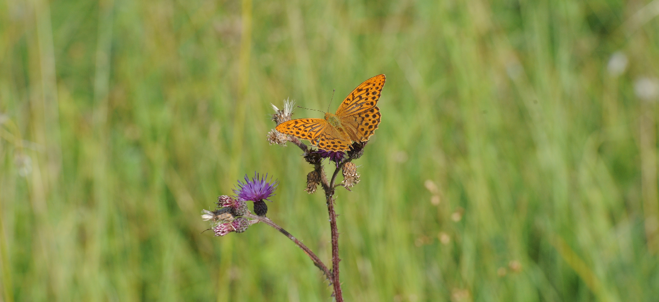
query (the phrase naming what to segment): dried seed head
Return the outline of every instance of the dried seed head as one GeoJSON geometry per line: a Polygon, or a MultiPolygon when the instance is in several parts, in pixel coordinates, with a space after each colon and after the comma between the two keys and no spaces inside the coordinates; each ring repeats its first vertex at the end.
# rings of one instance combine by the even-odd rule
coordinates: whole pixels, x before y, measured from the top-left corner
{"type": "Polygon", "coordinates": [[[272,130],[267,134],[267,139],[270,145],[274,144],[281,145],[285,146],[289,139],[288,135],[283,134],[279,132],[274,129],[270,129],[272,130]]]}
{"type": "Polygon", "coordinates": [[[320,176],[316,170],[310,172],[307,176],[307,188],[304,190],[308,193],[311,194],[315,192],[319,183],[321,182],[320,176]]]}
{"type": "Polygon", "coordinates": [[[282,123],[291,120],[292,115],[295,102],[288,100],[288,99],[284,101],[284,109],[282,110],[278,108],[273,104],[272,103],[273,110],[274,108],[275,113],[272,118],[273,122],[274,120],[278,126],[280,124],[282,123]]]}
{"type": "Polygon", "coordinates": [[[345,164],[344,165],[342,169],[344,179],[342,183],[343,183],[344,187],[348,188],[352,187],[357,184],[360,180],[360,176],[357,172],[357,168],[354,163],[350,162],[349,162],[345,164]]]}

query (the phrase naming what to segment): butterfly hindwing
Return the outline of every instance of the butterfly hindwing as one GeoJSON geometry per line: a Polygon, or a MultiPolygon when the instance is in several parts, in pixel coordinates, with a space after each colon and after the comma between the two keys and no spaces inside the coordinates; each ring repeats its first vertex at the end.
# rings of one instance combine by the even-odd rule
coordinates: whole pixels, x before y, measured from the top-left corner
{"type": "Polygon", "coordinates": [[[331,151],[340,152],[347,151],[350,146],[350,140],[344,137],[344,135],[336,129],[329,124],[328,127],[323,131],[313,140],[311,142],[319,148],[324,150],[331,151]]]}
{"type": "Polygon", "coordinates": [[[341,123],[344,125],[355,125],[349,128],[355,128],[357,134],[357,141],[363,142],[368,141],[378,127],[381,120],[381,115],[377,106],[366,110],[353,115],[341,118],[341,123]]]}

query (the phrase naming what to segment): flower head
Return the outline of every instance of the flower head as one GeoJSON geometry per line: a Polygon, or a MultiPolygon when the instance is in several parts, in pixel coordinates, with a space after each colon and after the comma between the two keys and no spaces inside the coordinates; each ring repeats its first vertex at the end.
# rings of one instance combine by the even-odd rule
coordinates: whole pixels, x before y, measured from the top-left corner
{"type": "Polygon", "coordinates": [[[254,201],[254,202],[266,200],[270,201],[269,198],[273,196],[274,191],[278,185],[278,181],[267,181],[267,173],[262,179],[257,172],[255,175],[253,179],[249,179],[247,175],[244,177],[245,182],[238,181],[238,188],[234,189],[235,194],[237,194],[238,198],[244,201],[254,201]]]}
{"type": "Polygon", "coordinates": [[[332,151],[318,150],[319,151],[315,151],[323,158],[329,158],[331,162],[332,161],[335,162],[335,163],[338,168],[340,161],[344,158],[345,154],[344,152],[336,152],[332,151]]]}

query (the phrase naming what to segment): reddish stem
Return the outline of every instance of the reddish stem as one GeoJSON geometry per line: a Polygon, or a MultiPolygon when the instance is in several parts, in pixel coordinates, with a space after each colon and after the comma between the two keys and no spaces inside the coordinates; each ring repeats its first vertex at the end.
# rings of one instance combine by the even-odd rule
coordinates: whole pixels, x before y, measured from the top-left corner
{"type": "MultiPolygon", "coordinates": [[[[340,260],[339,253],[339,234],[336,220],[337,216],[334,207],[335,180],[339,172],[346,163],[351,161],[353,158],[347,158],[341,162],[334,172],[330,181],[327,179],[321,162],[320,161],[314,164],[314,168],[320,177],[322,186],[325,194],[329,217],[331,232],[332,256],[332,269],[330,272],[330,280],[333,286],[334,292],[334,296],[337,302],[343,302],[342,292],[339,274],[339,264],[340,260]]],[[[295,137],[289,136],[289,140],[295,144],[307,154],[309,151],[308,147],[295,137]]]]}
{"type": "Polygon", "coordinates": [[[339,256],[339,247],[338,236],[339,238],[338,228],[336,222],[336,214],[334,210],[334,202],[333,193],[334,189],[332,187],[332,193],[327,196],[327,203],[330,220],[331,233],[332,253],[332,274],[333,284],[335,296],[337,302],[343,302],[342,294],[342,290],[340,285],[339,268],[340,257],[339,256]]]}
{"type": "Polygon", "coordinates": [[[328,279],[331,280],[333,276],[330,271],[315,253],[302,243],[295,237],[287,231],[275,223],[271,220],[269,218],[250,214],[246,214],[245,216],[251,219],[254,219],[263,222],[272,227],[276,229],[287,237],[302,249],[311,259],[314,263],[315,266],[319,268],[328,279]]]}

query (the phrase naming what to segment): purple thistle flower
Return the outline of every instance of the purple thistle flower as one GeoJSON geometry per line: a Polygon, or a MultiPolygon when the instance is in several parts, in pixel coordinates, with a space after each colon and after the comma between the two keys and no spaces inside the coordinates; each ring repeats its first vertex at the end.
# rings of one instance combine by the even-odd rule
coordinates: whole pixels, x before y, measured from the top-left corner
{"type": "Polygon", "coordinates": [[[336,152],[332,151],[318,150],[319,151],[315,151],[323,158],[329,158],[331,162],[332,161],[335,162],[337,167],[338,167],[340,162],[344,158],[345,154],[344,152],[336,152]]]}
{"type": "Polygon", "coordinates": [[[241,199],[245,201],[254,201],[254,202],[266,200],[270,201],[269,198],[275,195],[273,193],[278,186],[278,182],[276,181],[269,182],[267,179],[267,174],[262,178],[260,178],[259,174],[256,172],[254,178],[250,180],[246,174],[245,178],[245,182],[238,181],[238,188],[234,189],[234,193],[241,199]]]}

